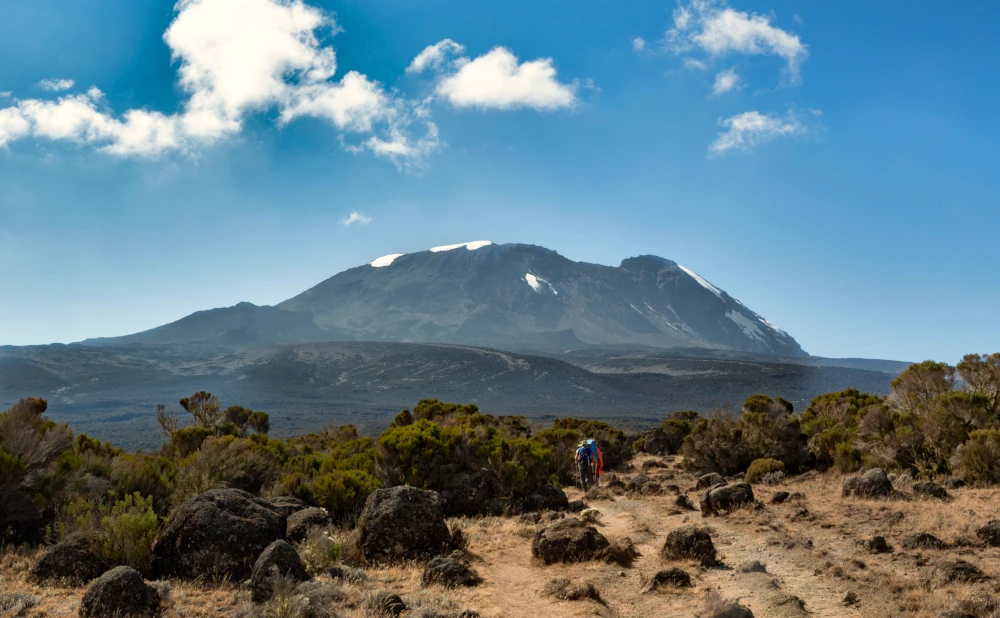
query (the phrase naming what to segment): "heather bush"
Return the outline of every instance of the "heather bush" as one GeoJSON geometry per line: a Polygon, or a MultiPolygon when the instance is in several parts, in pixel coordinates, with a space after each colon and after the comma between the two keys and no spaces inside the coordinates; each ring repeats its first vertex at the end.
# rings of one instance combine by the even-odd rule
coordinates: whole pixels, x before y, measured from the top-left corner
{"type": "Polygon", "coordinates": [[[76,500],[66,505],[57,527],[62,538],[72,533],[81,533],[86,536],[94,551],[110,565],[131,567],[143,573],[150,573],[153,558],[152,545],[160,526],[159,520],[153,508],[152,500],[135,493],[111,504],[95,503],[89,500],[76,500]]]}
{"type": "Polygon", "coordinates": [[[778,460],[767,458],[761,458],[753,461],[748,468],[744,478],[745,482],[754,484],[762,481],[765,476],[775,473],[784,473],[785,467],[784,463],[778,460]]]}

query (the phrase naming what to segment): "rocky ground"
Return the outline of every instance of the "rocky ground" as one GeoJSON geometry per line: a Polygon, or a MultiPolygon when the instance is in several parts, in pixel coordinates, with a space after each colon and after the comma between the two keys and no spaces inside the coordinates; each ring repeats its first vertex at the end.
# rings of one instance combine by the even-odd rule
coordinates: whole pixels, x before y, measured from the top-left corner
{"type": "MultiPolygon", "coordinates": [[[[378,615],[378,607],[392,616],[401,606],[385,602],[385,591],[400,595],[403,617],[482,617],[571,616],[640,617],[653,616],[746,617],[739,605],[758,617],[828,616],[985,618],[1000,607],[991,597],[999,589],[993,578],[1000,575],[1000,550],[987,541],[1000,542],[1000,524],[995,538],[983,526],[999,516],[1000,490],[951,487],[946,498],[915,498],[913,481],[894,477],[889,497],[842,497],[842,476],[834,473],[797,476],[774,485],[753,485],[756,502],[704,518],[697,509],[702,495],[694,478],[680,471],[676,458],[645,458],[635,461],[636,471],[620,475],[621,487],[606,476],[604,486],[588,496],[568,489],[569,500],[583,499],[589,510],[581,512],[546,512],[510,517],[460,518],[448,521],[451,529],[462,528],[464,551],[456,555],[481,581],[477,585],[449,588],[428,579],[425,562],[411,561],[389,567],[320,574],[310,586],[334,616],[355,617],[378,615]],[[714,560],[689,541],[691,525],[708,532],[716,553],[714,560]],[[545,564],[555,554],[583,558],[583,562],[545,564]],[[538,540],[539,531],[545,528],[551,547],[538,540]],[[678,506],[679,496],[687,496],[693,508],[678,506]],[[781,491],[789,495],[776,505],[771,498],[781,491]],[[559,523],[572,518],[583,519],[587,525],[559,523]],[[883,536],[887,547],[871,540],[883,536]]],[[[193,582],[167,578],[152,584],[160,598],[158,611],[168,617],[264,615],[286,618],[308,614],[289,597],[285,604],[251,605],[251,585],[219,581],[193,582]]],[[[0,616],[67,616],[80,614],[86,588],[33,583],[28,572],[39,556],[33,552],[8,549],[0,562],[0,616]]],[[[438,564],[442,577],[463,576],[461,566],[438,564]]]]}

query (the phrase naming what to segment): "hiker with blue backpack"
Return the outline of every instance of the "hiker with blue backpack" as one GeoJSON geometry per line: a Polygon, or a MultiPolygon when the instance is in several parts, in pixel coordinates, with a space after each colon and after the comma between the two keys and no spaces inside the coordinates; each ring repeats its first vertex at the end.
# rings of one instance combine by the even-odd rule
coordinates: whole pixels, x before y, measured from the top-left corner
{"type": "Polygon", "coordinates": [[[575,460],[579,472],[581,485],[585,492],[592,486],[599,484],[599,479],[603,472],[603,455],[595,440],[591,439],[586,439],[579,444],[575,456],[575,460]]]}

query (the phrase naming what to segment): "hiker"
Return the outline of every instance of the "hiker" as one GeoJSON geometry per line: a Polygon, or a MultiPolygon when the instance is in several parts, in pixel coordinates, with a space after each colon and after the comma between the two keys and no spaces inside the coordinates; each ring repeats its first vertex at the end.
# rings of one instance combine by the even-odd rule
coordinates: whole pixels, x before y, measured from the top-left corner
{"type": "Polygon", "coordinates": [[[575,454],[575,460],[579,473],[581,485],[584,492],[588,491],[590,485],[593,484],[594,472],[593,474],[595,460],[594,453],[589,446],[585,442],[581,442],[578,447],[575,454]]]}
{"type": "Polygon", "coordinates": [[[599,484],[600,476],[603,475],[603,454],[596,441],[592,439],[588,439],[583,442],[591,451],[593,463],[595,470],[593,477],[594,484],[599,484]]]}

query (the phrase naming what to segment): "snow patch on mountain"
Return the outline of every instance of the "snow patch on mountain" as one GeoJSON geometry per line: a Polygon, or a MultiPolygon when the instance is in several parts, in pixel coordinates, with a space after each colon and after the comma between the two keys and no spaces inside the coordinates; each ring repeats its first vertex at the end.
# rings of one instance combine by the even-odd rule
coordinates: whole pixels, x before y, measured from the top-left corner
{"type": "Polygon", "coordinates": [[[738,325],[747,337],[769,348],[771,347],[768,342],[767,339],[755,321],[740,313],[730,310],[725,314],[728,318],[738,325]]]}
{"type": "Polygon", "coordinates": [[[449,251],[464,247],[468,250],[472,251],[492,244],[492,242],[487,240],[483,240],[479,241],[475,241],[464,243],[434,247],[429,250],[432,252],[438,252],[449,251]]]}
{"type": "Polygon", "coordinates": [[[686,273],[697,281],[701,286],[710,291],[719,298],[723,300],[722,291],[700,276],[691,270],[683,266],[678,264],[678,267],[682,269],[686,273]]]}
{"type": "Polygon", "coordinates": [[[558,292],[548,281],[530,273],[526,273],[524,279],[535,292],[541,293],[543,290],[543,283],[557,296],[558,292]]]}
{"type": "Polygon", "coordinates": [[[386,267],[390,265],[398,258],[405,254],[389,254],[381,257],[369,263],[370,266],[378,268],[382,267],[386,267]]]}

